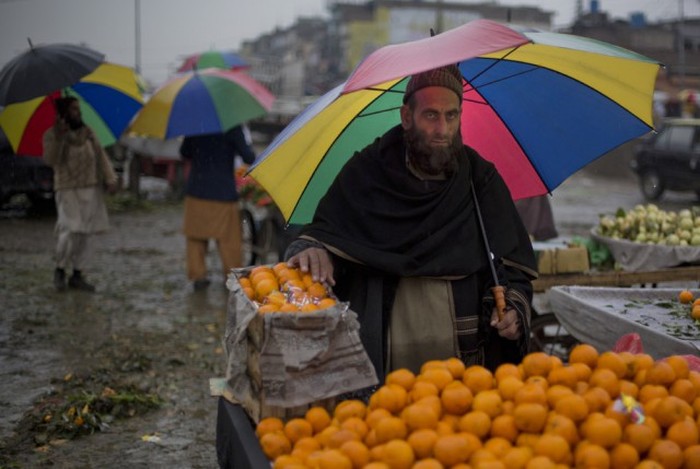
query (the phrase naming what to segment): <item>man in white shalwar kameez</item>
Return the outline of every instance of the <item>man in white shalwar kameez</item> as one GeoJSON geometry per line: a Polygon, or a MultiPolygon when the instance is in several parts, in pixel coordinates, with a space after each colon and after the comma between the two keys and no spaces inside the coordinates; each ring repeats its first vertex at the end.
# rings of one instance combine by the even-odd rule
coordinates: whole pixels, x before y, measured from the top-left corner
{"type": "Polygon", "coordinates": [[[83,123],[78,100],[72,97],[56,99],[57,119],[55,125],[45,132],[43,137],[44,159],[54,170],[54,190],[58,217],[56,227],[57,240],[56,253],[56,266],[54,274],[54,286],[60,291],[70,288],[91,292],[95,290],[94,286],[86,281],[82,274],[83,269],[87,266],[91,253],[90,240],[91,235],[107,230],[109,226],[103,191],[105,187],[111,192],[116,188],[117,178],[111,163],[92,130],[83,123]],[[72,267],[72,274],[66,285],[66,270],[72,267]]]}

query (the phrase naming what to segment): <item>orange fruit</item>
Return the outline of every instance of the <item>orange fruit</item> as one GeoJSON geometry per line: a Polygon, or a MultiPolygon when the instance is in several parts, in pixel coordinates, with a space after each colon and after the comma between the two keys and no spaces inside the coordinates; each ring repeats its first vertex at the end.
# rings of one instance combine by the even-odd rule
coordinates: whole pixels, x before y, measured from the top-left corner
{"type": "Polygon", "coordinates": [[[555,406],[555,411],[560,414],[564,415],[576,422],[579,422],[586,418],[589,412],[588,406],[585,399],[581,396],[576,394],[570,394],[572,395],[565,396],[558,400],[555,406]]]}
{"type": "Polygon", "coordinates": [[[351,417],[357,417],[361,419],[364,419],[367,409],[366,405],[362,401],[354,399],[341,401],[334,410],[333,417],[341,423],[345,420],[351,417]]]}
{"type": "Polygon", "coordinates": [[[429,369],[438,368],[443,369],[447,369],[447,365],[444,360],[428,360],[422,364],[419,373],[422,373],[429,369]]]}
{"type": "Polygon", "coordinates": [[[300,308],[296,305],[292,303],[285,303],[279,307],[279,312],[290,313],[296,313],[300,312],[300,308]]]}
{"type": "Polygon", "coordinates": [[[678,397],[691,404],[693,403],[697,396],[697,392],[692,382],[688,379],[677,379],[672,385],[669,391],[671,395],[678,397]]]}
{"type": "Polygon", "coordinates": [[[472,393],[468,387],[458,381],[454,381],[446,386],[442,392],[440,397],[444,411],[451,414],[462,415],[469,409],[473,401],[473,397],[472,393]]]}
{"type": "Polygon", "coordinates": [[[626,380],[620,380],[620,393],[637,399],[639,392],[639,388],[634,382],[626,380]]]}
{"type": "Polygon", "coordinates": [[[407,441],[413,450],[417,459],[429,458],[433,453],[433,447],[438,438],[438,435],[435,430],[425,428],[414,431],[408,436],[407,441]]]}
{"type": "Polygon", "coordinates": [[[520,380],[524,378],[520,368],[516,365],[508,363],[506,363],[499,366],[495,371],[494,376],[497,382],[499,382],[506,377],[512,376],[520,380]]]}
{"type": "Polygon", "coordinates": [[[502,413],[502,400],[500,395],[496,390],[481,391],[473,398],[472,408],[475,410],[484,412],[493,418],[502,413]]]}
{"type": "Polygon", "coordinates": [[[450,372],[455,380],[461,380],[465,371],[466,367],[463,361],[456,357],[450,357],[444,361],[446,367],[450,372]]]}
{"type": "Polygon", "coordinates": [[[604,417],[587,422],[582,435],[590,442],[599,446],[610,449],[617,445],[622,440],[622,429],[618,423],[618,422],[610,418],[604,417]]]}
{"type": "Polygon", "coordinates": [[[396,414],[404,408],[408,400],[408,395],[406,389],[396,384],[386,384],[378,389],[374,394],[372,403],[375,407],[372,408],[382,407],[386,409],[393,414],[396,414]]]}
{"type": "Polygon", "coordinates": [[[429,406],[417,404],[408,405],[401,413],[401,417],[406,424],[409,432],[423,428],[434,429],[437,425],[439,419],[437,413],[429,406]]]}
{"type": "Polygon", "coordinates": [[[387,410],[383,408],[378,408],[369,410],[364,421],[368,424],[369,428],[374,428],[377,422],[382,419],[393,415],[387,410]]]}
{"type": "Polygon", "coordinates": [[[562,398],[566,396],[574,394],[571,388],[558,384],[556,384],[547,389],[546,394],[549,407],[553,408],[557,401],[562,398]]]}
{"type": "Polygon", "coordinates": [[[464,372],[462,378],[463,383],[475,394],[481,391],[492,389],[494,384],[494,379],[492,373],[487,369],[482,366],[474,365],[467,368],[464,372]]]}
{"type": "Polygon", "coordinates": [[[363,467],[370,462],[370,451],[362,442],[351,440],[342,444],[339,449],[351,462],[353,469],[358,469],[363,467]]]}
{"type": "Polygon", "coordinates": [[[323,450],[319,459],[318,468],[321,469],[352,469],[352,463],[349,458],[338,449],[323,450]]]}
{"type": "Polygon", "coordinates": [[[700,467],[700,445],[693,445],[685,449],[683,453],[684,459],[684,468],[696,468],[700,467]]]}
{"type": "Polygon", "coordinates": [[[572,448],[579,440],[578,430],[575,423],[569,417],[554,413],[549,416],[545,425],[543,432],[547,434],[554,434],[563,437],[569,444],[572,448]]]}
{"type": "Polygon", "coordinates": [[[450,467],[468,461],[472,454],[481,447],[481,443],[476,436],[466,433],[445,435],[438,438],[433,448],[434,457],[446,467],[450,467]]]}
{"type": "Polygon", "coordinates": [[[611,466],[616,469],[632,469],[636,467],[639,461],[639,455],[636,449],[632,446],[626,443],[620,443],[611,450],[610,451],[610,458],[611,466]]]}
{"type": "Polygon", "coordinates": [[[512,415],[500,415],[495,417],[491,423],[490,433],[492,438],[502,438],[512,443],[516,442],[519,432],[515,422],[515,417],[512,415]]]}
{"type": "Polygon", "coordinates": [[[571,457],[569,443],[561,436],[553,434],[543,434],[536,443],[533,449],[536,456],[545,456],[556,463],[567,463],[571,457]]]}
{"type": "Polygon", "coordinates": [[[676,355],[672,355],[663,360],[670,365],[674,371],[675,379],[684,379],[688,378],[689,372],[689,366],[687,361],[684,357],[676,355]]]}
{"type": "Polygon", "coordinates": [[[483,449],[490,452],[494,456],[499,459],[501,458],[513,447],[511,442],[505,438],[497,437],[492,437],[484,443],[483,449]]]}
{"type": "Polygon", "coordinates": [[[545,389],[538,385],[533,383],[526,383],[523,387],[516,392],[514,401],[516,404],[529,403],[535,403],[543,405],[547,405],[547,398],[545,389]]]}
{"type": "Polygon", "coordinates": [[[514,376],[507,376],[498,382],[498,390],[503,399],[508,400],[513,400],[516,394],[524,385],[523,381],[518,378],[514,376]]]}
{"type": "Polygon", "coordinates": [[[427,396],[419,400],[414,403],[415,405],[424,406],[429,408],[441,419],[443,412],[441,399],[437,396],[427,396]]]}
{"type": "Polygon", "coordinates": [[[595,369],[592,373],[589,382],[590,386],[603,388],[607,392],[611,399],[619,397],[620,387],[618,376],[612,370],[605,368],[595,369]]]}
{"type": "Polygon", "coordinates": [[[444,469],[444,466],[437,460],[433,458],[426,458],[416,462],[412,467],[412,469],[444,469]]]}
{"type": "Polygon", "coordinates": [[[400,418],[392,416],[378,421],[374,428],[377,444],[383,444],[394,439],[405,439],[408,432],[405,422],[400,418]]]}
{"type": "Polygon", "coordinates": [[[275,431],[273,432],[266,433],[260,437],[260,444],[263,451],[269,460],[274,460],[278,457],[284,454],[290,454],[292,446],[285,434],[280,431],[275,431]]]}
{"type": "Polygon", "coordinates": [[[419,374],[417,378],[420,381],[427,381],[433,384],[441,391],[450,383],[454,380],[453,376],[447,368],[443,364],[442,368],[434,367],[436,368],[429,368],[419,374]]]}
{"type": "Polygon", "coordinates": [[[258,282],[254,284],[255,296],[258,301],[263,301],[264,298],[272,292],[279,289],[279,286],[277,282],[274,278],[263,278],[258,282]]]}
{"type": "Polygon", "coordinates": [[[385,444],[382,459],[386,463],[393,469],[410,469],[413,465],[415,458],[412,448],[406,441],[400,440],[392,440],[385,444]]]}
{"type": "Polygon", "coordinates": [[[279,311],[279,306],[274,304],[265,304],[259,307],[258,307],[257,311],[259,314],[263,314],[277,312],[279,311]]]}
{"type": "Polygon", "coordinates": [[[237,279],[242,288],[248,287],[252,287],[252,284],[249,278],[247,277],[241,277],[237,279]]]}
{"type": "Polygon", "coordinates": [[[295,456],[289,455],[281,455],[275,459],[272,469],[292,469],[296,468],[303,467],[303,459],[295,456]]]}
{"type": "Polygon", "coordinates": [[[316,311],[320,310],[319,309],[319,308],[316,304],[312,303],[308,303],[304,304],[299,308],[301,312],[307,312],[305,313],[316,311]]]}
{"type": "Polygon", "coordinates": [[[504,454],[501,460],[508,469],[524,469],[531,458],[532,460],[533,454],[532,449],[526,446],[520,447],[512,447],[504,454]]]}
{"type": "Polygon", "coordinates": [[[646,459],[646,460],[641,461],[636,467],[636,469],[664,469],[664,467],[660,464],[658,462],[646,459]]]}
{"type": "Polygon", "coordinates": [[[458,425],[458,429],[463,432],[471,433],[483,439],[487,435],[489,434],[491,427],[491,419],[488,414],[482,411],[471,411],[460,418],[458,425]]]}
{"type": "Polygon", "coordinates": [[[524,403],[516,405],[513,415],[516,427],[520,431],[530,433],[540,432],[544,428],[547,417],[547,409],[542,405],[534,403],[524,403]]]}
{"type": "Polygon", "coordinates": [[[579,445],[576,450],[574,459],[576,468],[597,469],[601,469],[610,467],[610,457],[607,451],[603,448],[597,445],[591,444],[590,443],[585,445],[579,445]]]}
{"type": "Polygon", "coordinates": [[[556,466],[555,463],[545,456],[535,456],[525,465],[526,469],[555,469],[556,466]]]}
{"type": "Polygon", "coordinates": [[[649,424],[631,424],[626,425],[623,431],[622,441],[631,445],[641,454],[646,452],[652,445],[656,438],[654,430],[649,424]]]}
{"type": "Polygon", "coordinates": [[[307,292],[313,297],[319,299],[325,298],[328,294],[326,289],[321,283],[317,282],[313,282],[312,284],[307,286],[307,292]]]}
{"type": "Polygon", "coordinates": [[[617,353],[610,351],[606,351],[599,356],[597,362],[597,369],[609,369],[615,373],[618,378],[623,378],[626,374],[627,370],[627,366],[625,362],[621,356],[617,353]]]}
{"type": "Polygon", "coordinates": [[[284,433],[292,444],[297,443],[295,442],[304,437],[311,437],[313,434],[313,428],[310,422],[302,418],[293,418],[286,423],[284,427],[284,433]]]}
{"type": "Polygon", "coordinates": [[[573,347],[569,355],[569,363],[582,363],[586,365],[592,369],[596,367],[599,354],[597,350],[591,345],[587,344],[579,344],[573,347]]]}
{"type": "Polygon", "coordinates": [[[683,449],[695,445],[699,444],[699,432],[698,427],[691,417],[688,417],[682,421],[677,422],[670,426],[667,431],[666,436],[667,439],[676,443],[683,449]]]}
{"type": "Polygon", "coordinates": [[[411,371],[405,368],[401,368],[388,373],[385,380],[385,384],[395,384],[403,387],[406,391],[410,391],[413,386],[415,382],[416,378],[415,374],[411,371]]]}
{"type": "Polygon", "coordinates": [[[337,301],[332,298],[328,297],[322,299],[317,303],[318,309],[327,309],[332,307],[336,305],[337,301]]]}
{"type": "Polygon", "coordinates": [[[321,448],[321,444],[316,438],[312,437],[303,437],[296,441],[296,442],[293,446],[293,450],[302,450],[308,453],[315,451],[321,448]]]}
{"type": "Polygon", "coordinates": [[[258,283],[264,279],[269,279],[277,281],[277,278],[273,271],[269,270],[262,270],[255,273],[251,274],[249,278],[252,286],[256,287],[258,283]]]}
{"type": "Polygon", "coordinates": [[[460,463],[470,466],[468,467],[489,468],[494,467],[495,464],[499,469],[503,469],[503,465],[498,466],[500,463],[492,452],[482,447],[473,452],[468,461],[468,464],[464,463],[460,463]]]}
{"type": "Polygon", "coordinates": [[[273,269],[270,267],[266,265],[260,265],[252,268],[249,273],[248,275],[249,279],[259,272],[261,272],[274,273],[273,269]]]}
{"type": "MultiPolygon", "coordinates": [[[[329,433],[325,442],[324,446],[327,448],[337,449],[341,447],[345,442],[352,441],[360,441],[361,439],[359,435],[353,431],[349,429],[345,428],[340,428],[335,431],[329,433]]],[[[327,428],[333,428],[332,426],[327,428]]]]}
{"type": "Polygon", "coordinates": [[[368,424],[366,423],[364,419],[357,417],[350,417],[341,422],[340,428],[350,430],[357,434],[361,440],[365,437],[369,430],[368,424]]]}
{"type": "Polygon", "coordinates": [[[679,293],[678,297],[679,301],[683,304],[688,304],[693,302],[694,298],[694,296],[692,292],[688,290],[683,290],[679,293]]]}
{"type": "Polygon", "coordinates": [[[547,379],[550,385],[561,385],[573,389],[578,381],[578,375],[575,369],[566,365],[561,367],[553,368],[549,373],[547,379]]]}
{"type": "Polygon", "coordinates": [[[284,423],[281,419],[274,417],[268,417],[260,420],[261,421],[257,424],[255,432],[259,439],[261,437],[265,434],[276,431],[283,432],[284,428],[284,423]]]}
{"type": "Polygon", "coordinates": [[[415,402],[420,399],[429,395],[438,396],[440,392],[435,384],[427,381],[416,381],[413,386],[409,393],[409,402],[415,402]]]}
{"type": "Polygon", "coordinates": [[[695,320],[699,320],[700,318],[700,305],[694,305],[691,310],[691,318],[695,320]]]}
{"type": "Polygon", "coordinates": [[[665,397],[669,395],[667,388],[663,386],[659,385],[646,384],[639,389],[638,399],[641,403],[645,403],[651,400],[651,399],[665,397]]]}
{"type": "Polygon", "coordinates": [[[247,287],[243,287],[242,290],[248,299],[253,300],[255,299],[255,292],[253,288],[249,286],[245,286],[247,287]]]}
{"type": "Polygon", "coordinates": [[[671,384],[676,378],[673,367],[668,362],[662,361],[656,361],[651,369],[647,370],[646,377],[646,383],[651,384],[655,384],[667,386],[671,384]]]}
{"type": "Polygon", "coordinates": [[[552,367],[552,362],[550,356],[542,352],[534,352],[536,353],[531,353],[525,356],[522,362],[524,372],[526,377],[535,376],[541,376],[546,377],[551,369],[552,367]]]}
{"type": "Polygon", "coordinates": [[[604,411],[612,401],[609,395],[603,388],[598,387],[594,387],[587,390],[583,395],[585,401],[588,406],[590,412],[595,412],[604,411]]]}
{"type": "Polygon", "coordinates": [[[684,420],[686,416],[693,416],[693,411],[691,406],[681,399],[674,396],[666,396],[668,397],[661,398],[659,403],[653,410],[652,415],[658,424],[662,427],[667,428],[677,422],[684,420]]]}
{"type": "Polygon", "coordinates": [[[379,461],[371,461],[370,463],[365,466],[364,465],[364,469],[391,469],[386,463],[379,461]]]}
{"type": "Polygon", "coordinates": [[[663,467],[669,469],[680,468],[683,463],[683,453],[680,447],[674,442],[669,440],[661,439],[654,442],[648,453],[648,459],[659,462],[663,467]]]}

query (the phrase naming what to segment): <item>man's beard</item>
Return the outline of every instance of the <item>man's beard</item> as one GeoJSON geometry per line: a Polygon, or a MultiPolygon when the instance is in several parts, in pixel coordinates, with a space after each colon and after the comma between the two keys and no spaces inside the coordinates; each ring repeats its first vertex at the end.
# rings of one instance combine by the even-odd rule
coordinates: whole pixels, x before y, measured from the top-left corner
{"type": "Polygon", "coordinates": [[[67,116],[66,121],[71,130],[77,130],[84,126],[85,125],[81,117],[73,118],[68,117],[67,116]]]}
{"type": "Polygon", "coordinates": [[[426,174],[433,176],[444,174],[448,177],[456,172],[458,166],[458,162],[457,158],[462,145],[459,131],[447,147],[432,147],[427,143],[429,139],[427,135],[414,126],[404,131],[404,139],[408,154],[408,158],[411,164],[417,169],[426,174]]]}

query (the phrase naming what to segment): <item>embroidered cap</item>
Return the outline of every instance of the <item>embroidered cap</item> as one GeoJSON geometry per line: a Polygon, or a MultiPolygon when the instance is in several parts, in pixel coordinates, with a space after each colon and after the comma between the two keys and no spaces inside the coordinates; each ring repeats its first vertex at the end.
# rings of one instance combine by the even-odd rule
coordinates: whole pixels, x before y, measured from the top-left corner
{"type": "Polygon", "coordinates": [[[430,70],[413,75],[409,80],[403,99],[404,104],[407,102],[411,95],[420,89],[431,86],[439,86],[447,88],[456,93],[461,101],[463,94],[462,77],[461,73],[456,65],[449,65],[430,70]]]}

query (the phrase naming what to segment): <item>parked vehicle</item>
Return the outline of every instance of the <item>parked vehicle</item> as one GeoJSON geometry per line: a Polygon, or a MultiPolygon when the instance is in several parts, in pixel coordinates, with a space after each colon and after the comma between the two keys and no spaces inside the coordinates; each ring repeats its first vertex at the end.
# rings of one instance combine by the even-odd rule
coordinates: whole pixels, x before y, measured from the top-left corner
{"type": "Polygon", "coordinates": [[[6,204],[14,195],[25,194],[34,207],[38,209],[47,209],[54,206],[53,177],[53,170],[45,164],[42,158],[16,155],[9,152],[0,152],[0,205],[6,204]]]}
{"type": "Polygon", "coordinates": [[[673,118],[664,121],[658,133],[643,141],[638,147],[634,158],[630,163],[632,168],[638,176],[641,191],[645,198],[651,201],[658,200],[666,190],[679,191],[694,191],[700,200],[700,119],[692,118],[673,118]]]}

